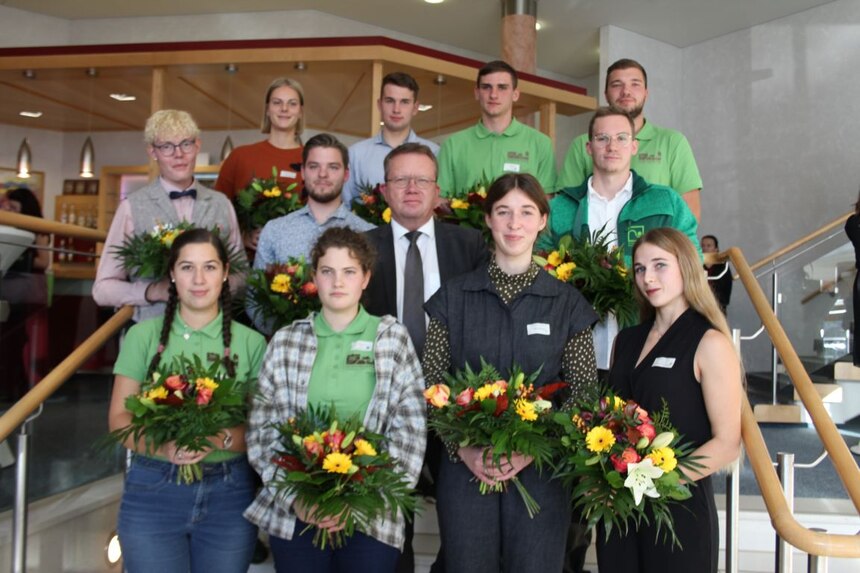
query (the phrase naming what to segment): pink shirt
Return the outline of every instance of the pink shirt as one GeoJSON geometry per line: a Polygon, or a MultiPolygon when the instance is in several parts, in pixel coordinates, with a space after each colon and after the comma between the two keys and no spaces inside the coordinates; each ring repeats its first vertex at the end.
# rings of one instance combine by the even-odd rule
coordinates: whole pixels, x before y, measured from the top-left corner
{"type": "MultiPolygon", "coordinates": [[[[129,277],[120,260],[114,252],[115,248],[123,243],[125,238],[135,233],[130,203],[124,199],[119,205],[112,221],[100,259],[93,288],[93,298],[98,305],[117,307],[125,305],[142,306],[152,306],[145,298],[146,289],[154,280],[144,279],[133,282],[129,281],[129,277]]],[[[229,214],[230,226],[228,241],[237,252],[244,250],[238,223],[235,213],[231,206],[229,214]]],[[[189,197],[184,197],[171,201],[180,220],[190,221],[195,200],[189,197]]],[[[231,291],[235,293],[244,286],[246,276],[239,274],[231,274],[229,280],[231,291]]],[[[160,183],[167,193],[182,190],[161,179],[160,183]]]]}

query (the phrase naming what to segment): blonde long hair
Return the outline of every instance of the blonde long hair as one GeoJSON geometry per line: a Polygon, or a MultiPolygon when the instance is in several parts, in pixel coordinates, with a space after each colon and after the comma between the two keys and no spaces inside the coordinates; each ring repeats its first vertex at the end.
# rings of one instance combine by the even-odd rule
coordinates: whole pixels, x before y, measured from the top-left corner
{"type": "MultiPolygon", "coordinates": [[[[640,237],[633,246],[632,255],[634,259],[637,249],[644,244],[650,244],[670,253],[678,259],[683,285],[683,294],[689,306],[708,320],[713,327],[721,332],[731,341],[732,337],[728,324],[708,283],[701,259],[694,245],[685,234],[673,228],[664,227],[650,230],[640,237]]],[[[640,317],[643,322],[655,318],[656,310],[636,287],[634,293],[640,308],[640,317]]]]}

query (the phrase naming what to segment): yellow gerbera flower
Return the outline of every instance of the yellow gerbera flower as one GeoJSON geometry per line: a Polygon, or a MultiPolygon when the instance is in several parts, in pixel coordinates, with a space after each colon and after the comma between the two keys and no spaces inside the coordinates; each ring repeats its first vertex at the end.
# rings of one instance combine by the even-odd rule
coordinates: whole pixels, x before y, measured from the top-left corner
{"type": "Polygon", "coordinates": [[[558,267],[563,261],[562,257],[558,251],[552,251],[547,257],[547,262],[554,267],[558,267]]]}
{"type": "Polygon", "coordinates": [[[516,412],[523,421],[535,421],[538,417],[536,412],[534,403],[523,399],[519,399],[515,401],[516,412]]]}
{"type": "Polygon", "coordinates": [[[326,456],[323,462],[323,469],[330,473],[348,474],[352,465],[351,456],[338,452],[334,452],[327,455],[326,456]]]}
{"type": "Polygon", "coordinates": [[[572,272],[576,267],[575,263],[570,262],[559,265],[556,269],[556,277],[560,280],[564,282],[568,281],[572,274],[572,272]]]}
{"type": "Polygon", "coordinates": [[[587,450],[598,453],[608,451],[616,442],[615,437],[611,431],[601,426],[598,426],[589,431],[586,436],[586,440],[587,450]]]}
{"type": "Polygon", "coordinates": [[[487,191],[486,191],[485,187],[482,186],[477,189],[476,193],[483,198],[486,199],[487,195],[487,191]]]}
{"type": "Polygon", "coordinates": [[[154,400],[157,399],[163,399],[167,397],[168,393],[166,388],[162,386],[149,390],[144,397],[154,400]]]}
{"type": "Polygon", "coordinates": [[[282,273],[276,275],[273,279],[270,287],[273,292],[282,293],[288,293],[291,288],[291,277],[286,274],[282,273]]]}
{"type": "Polygon", "coordinates": [[[469,203],[461,199],[456,198],[451,200],[450,205],[451,209],[456,209],[467,210],[469,207],[469,203]]]}
{"type": "Polygon", "coordinates": [[[665,472],[671,472],[677,465],[677,460],[674,451],[668,447],[661,447],[663,448],[658,448],[651,452],[647,457],[652,459],[654,466],[658,467],[665,472]]]}
{"type": "Polygon", "coordinates": [[[492,396],[499,396],[505,393],[506,389],[505,385],[498,382],[493,382],[482,386],[482,387],[475,391],[474,398],[475,400],[480,401],[491,397],[492,396]]]}
{"type": "Polygon", "coordinates": [[[213,390],[213,391],[219,387],[218,383],[216,383],[213,379],[206,377],[208,378],[198,378],[195,382],[195,384],[198,389],[202,387],[213,390]]]}
{"type": "Polygon", "coordinates": [[[357,439],[354,443],[355,447],[354,454],[356,456],[376,456],[377,453],[373,446],[367,440],[361,439],[357,439]]]}
{"type": "Polygon", "coordinates": [[[391,219],[391,211],[390,206],[383,211],[382,216],[383,221],[387,223],[390,223],[391,219]]]}
{"type": "Polygon", "coordinates": [[[280,189],[276,186],[269,191],[269,196],[272,197],[277,197],[281,196],[282,193],[280,189]]]}
{"type": "Polygon", "coordinates": [[[161,241],[165,246],[170,247],[176,238],[179,234],[179,232],[175,230],[171,230],[164,233],[161,238],[161,241]]]}

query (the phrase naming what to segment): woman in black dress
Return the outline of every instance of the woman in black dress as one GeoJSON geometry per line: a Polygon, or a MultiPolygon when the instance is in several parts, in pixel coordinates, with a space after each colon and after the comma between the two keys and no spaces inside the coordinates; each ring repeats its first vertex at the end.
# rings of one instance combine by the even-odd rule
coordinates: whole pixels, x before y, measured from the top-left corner
{"type": "Polygon", "coordinates": [[[709,476],[737,458],[740,446],[742,371],[739,358],[731,342],[727,323],[708,284],[696,249],[684,234],[668,227],[648,231],[633,247],[633,266],[642,323],[619,333],[615,343],[614,362],[609,375],[610,384],[621,397],[634,400],[650,412],[660,411],[664,400],[668,404],[671,422],[682,435],[696,446],[693,456],[699,456],[702,467],[687,476],[696,482],[691,498],[671,508],[675,531],[683,548],[674,547],[651,524],[621,536],[614,530],[607,542],[602,531],[598,537],[598,565],[601,573],[716,572],[719,546],[717,515],[709,476]]]}
{"type": "MultiPolygon", "coordinates": [[[[845,226],[845,231],[854,248],[855,256],[855,265],[856,269],[860,270],[860,196],[858,196],[858,200],[855,206],[855,212],[847,220],[845,226]]],[[[853,329],[856,330],[860,324],[860,295],[860,282],[857,281],[860,276],[860,271],[855,276],[853,287],[853,312],[854,322],[853,329]]],[[[860,366],[860,350],[857,345],[860,338],[855,335],[853,349],[853,362],[855,366],[860,366]]]]}

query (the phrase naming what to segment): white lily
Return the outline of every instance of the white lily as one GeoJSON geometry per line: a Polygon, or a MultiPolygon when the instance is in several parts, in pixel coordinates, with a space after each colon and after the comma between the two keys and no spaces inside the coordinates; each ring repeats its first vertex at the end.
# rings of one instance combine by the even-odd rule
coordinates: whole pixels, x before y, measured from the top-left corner
{"type": "Polygon", "coordinates": [[[624,482],[624,486],[632,490],[634,497],[635,504],[638,506],[642,500],[643,495],[653,498],[660,497],[654,485],[653,480],[662,476],[664,472],[660,467],[654,467],[652,458],[644,458],[640,463],[629,463],[627,467],[628,471],[628,476],[624,482]]]}

